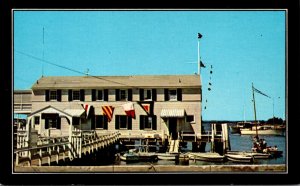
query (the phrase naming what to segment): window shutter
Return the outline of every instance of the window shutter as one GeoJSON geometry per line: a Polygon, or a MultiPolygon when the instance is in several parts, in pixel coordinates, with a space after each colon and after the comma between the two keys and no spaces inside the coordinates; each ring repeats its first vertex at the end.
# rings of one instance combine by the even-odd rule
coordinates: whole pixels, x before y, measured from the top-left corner
{"type": "Polygon", "coordinates": [[[59,116],[57,119],[57,129],[61,129],[61,118],[59,116]]]}
{"type": "Polygon", "coordinates": [[[49,90],[45,90],[45,101],[49,101],[50,100],[49,97],[49,90]]]}
{"type": "Polygon", "coordinates": [[[62,97],[61,93],[62,91],[61,90],[57,90],[57,101],[61,102],[61,95],[62,97]]]}
{"type": "Polygon", "coordinates": [[[73,100],[72,97],[72,90],[68,90],[68,101],[72,101],[73,100]]]}
{"type": "Polygon", "coordinates": [[[164,89],[164,95],[165,101],[169,101],[169,93],[168,89],[164,89]]]}
{"type": "Polygon", "coordinates": [[[97,116],[92,116],[91,119],[91,129],[94,130],[95,128],[95,117],[97,116]]]}
{"type": "Polygon", "coordinates": [[[128,130],[132,130],[132,118],[127,116],[127,118],[128,124],[127,122],[128,126],[128,130]]]}
{"type": "Polygon", "coordinates": [[[85,94],[84,89],[80,89],[80,101],[85,101],[85,94]]]}
{"type": "Polygon", "coordinates": [[[157,117],[158,116],[154,115],[152,117],[152,128],[153,130],[157,130],[157,117]]]}
{"type": "Polygon", "coordinates": [[[128,101],[132,101],[132,89],[128,89],[128,101]]]}
{"type": "Polygon", "coordinates": [[[119,120],[120,116],[118,115],[116,115],[115,118],[115,129],[119,129],[119,120]]]}
{"type": "Polygon", "coordinates": [[[45,129],[48,129],[49,127],[49,119],[47,118],[45,118],[45,129]]]}
{"type": "Polygon", "coordinates": [[[178,88],[177,91],[177,99],[178,101],[182,101],[182,89],[178,88]]]}
{"type": "Polygon", "coordinates": [[[152,100],[155,101],[157,100],[157,94],[156,89],[152,89],[152,100]]]}
{"type": "Polygon", "coordinates": [[[108,121],[106,116],[103,116],[104,126],[103,124],[104,129],[108,129],[108,121]]]}
{"type": "Polygon", "coordinates": [[[108,89],[104,89],[104,101],[108,101],[108,89]]]}
{"type": "Polygon", "coordinates": [[[144,89],[139,89],[140,102],[141,101],[145,100],[144,99],[144,89]]]}
{"type": "Polygon", "coordinates": [[[120,100],[120,95],[119,97],[120,93],[120,91],[121,90],[117,89],[115,91],[115,100],[118,101],[120,100]]]}
{"type": "Polygon", "coordinates": [[[92,89],[92,101],[96,101],[96,90],[94,89],[92,89]]]}
{"type": "Polygon", "coordinates": [[[142,115],[140,115],[140,130],[143,130],[144,128],[144,118],[146,118],[142,115]]]}

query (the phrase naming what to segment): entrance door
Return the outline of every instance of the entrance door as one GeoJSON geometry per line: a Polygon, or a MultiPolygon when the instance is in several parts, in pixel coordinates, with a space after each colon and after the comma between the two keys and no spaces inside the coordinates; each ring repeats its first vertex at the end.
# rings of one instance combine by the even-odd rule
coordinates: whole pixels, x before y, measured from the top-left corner
{"type": "Polygon", "coordinates": [[[177,133],[177,118],[169,118],[169,132],[171,136],[172,134],[172,139],[176,140],[178,138],[177,133]]]}

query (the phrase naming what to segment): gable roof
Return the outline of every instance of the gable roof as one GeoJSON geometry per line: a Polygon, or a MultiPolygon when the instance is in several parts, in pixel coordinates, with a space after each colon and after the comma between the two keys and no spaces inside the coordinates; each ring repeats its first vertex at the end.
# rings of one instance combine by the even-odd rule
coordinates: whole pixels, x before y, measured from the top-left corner
{"type": "Polygon", "coordinates": [[[160,87],[200,87],[201,82],[200,81],[200,75],[144,75],[142,76],[57,76],[41,77],[32,87],[32,89],[47,89],[52,88],[57,89],[80,88],[84,89],[97,88],[130,88],[137,87],[135,88],[160,87]]]}

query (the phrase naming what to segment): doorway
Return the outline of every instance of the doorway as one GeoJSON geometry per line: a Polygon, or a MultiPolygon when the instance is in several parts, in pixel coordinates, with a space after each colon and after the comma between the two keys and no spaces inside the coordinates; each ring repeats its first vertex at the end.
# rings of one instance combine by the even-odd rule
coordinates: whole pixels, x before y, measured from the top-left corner
{"type": "Polygon", "coordinates": [[[178,137],[177,132],[177,118],[169,118],[169,133],[172,137],[173,140],[177,140],[178,137]]]}

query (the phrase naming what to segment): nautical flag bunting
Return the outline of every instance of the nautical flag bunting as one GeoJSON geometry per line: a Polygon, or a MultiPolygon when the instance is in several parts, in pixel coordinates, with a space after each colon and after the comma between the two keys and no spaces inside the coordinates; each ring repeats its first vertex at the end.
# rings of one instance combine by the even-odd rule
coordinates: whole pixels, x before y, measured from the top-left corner
{"type": "Polygon", "coordinates": [[[204,67],[206,67],[202,61],[200,61],[200,67],[206,68],[204,67]]]}
{"type": "Polygon", "coordinates": [[[132,102],[128,102],[130,103],[123,104],[122,106],[127,116],[129,116],[135,119],[135,113],[134,106],[132,102]]]}
{"type": "Polygon", "coordinates": [[[271,98],[271,97],[265,94],[254,87],[253,86],[254,91],[265,96],[269,98],[271,98]]]}
{"type": "Polygon", "coordinates": [[[83,108],[85,109],[86,114],[86,118],[88,118],[91,107],[91,106],[87,104],[83,104],[83,108]]]}
{"type": "Polygon", "coordinates": [[[153,115],[153,108],[154,102],[152,101],[140,101],[138,102],[137,102],[143,109],[147,114],[148,115],[153,115]]]}
{"type": "Polygon", "coordinates": [[[113,115],[114,107],[110,106],[102,106],[103,115],[107,115],[106,116],[109,122],[112,120],[113,115]]]}

